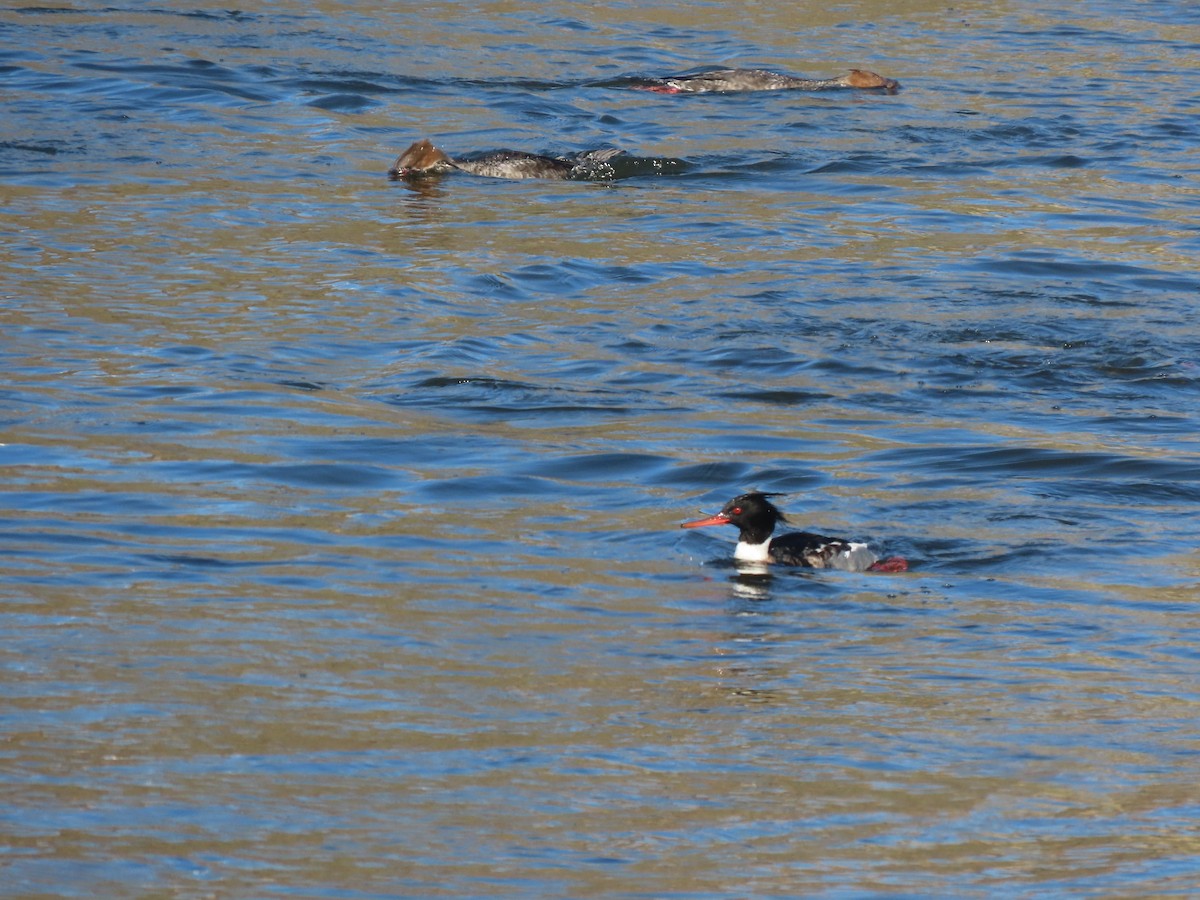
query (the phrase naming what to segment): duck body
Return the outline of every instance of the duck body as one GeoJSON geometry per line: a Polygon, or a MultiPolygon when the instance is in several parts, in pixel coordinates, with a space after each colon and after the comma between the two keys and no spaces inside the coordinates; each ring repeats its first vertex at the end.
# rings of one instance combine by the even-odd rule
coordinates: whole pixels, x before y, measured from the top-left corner
{"type": "Polygon", "coordinates": [[[781,565],[811,568],[829,568],[855,572],[907,572],[908,562],[900,557],[881,558],[866,544],[809,532],[790,532],[772,538],[776,524],[787,521],[784,515],[769,499],[776,494],[749,492],[733,498],[715,515],[682,524],[683,529],[717,525],[732,525],[739,528],[739,539],[734,556],[738,561],[759,563],[771,562],[781,565]]]}
{"type": "Polygon", "coordinates": [[[597,178],[607,175],[603,164],[624,151],[617,150],[602,150],[585,152],[572,157],[552,157],[512,150],[500,150],[476,155],[466,158],[453,158],[437,147],[427,138],[416,142],[399,155],[388,173],[391,178],[407,178],[450,173],[456,171],[493,178],[520,179],[535,178],[557,180],[597,178]]]}
{"type": "Polygon", "coordinates": [[[661,78],[654,84],[640,86],[642,89],[660,93],[692,93],[791,90],[817,91],[848,88],[861,89],[882,89],[890,94],[899,89],[899,82],[866,70],[851,69],[847,75],[824,79],[810,79],[759,69],[732,68],[709,71],[691,75],[661,78]]]}

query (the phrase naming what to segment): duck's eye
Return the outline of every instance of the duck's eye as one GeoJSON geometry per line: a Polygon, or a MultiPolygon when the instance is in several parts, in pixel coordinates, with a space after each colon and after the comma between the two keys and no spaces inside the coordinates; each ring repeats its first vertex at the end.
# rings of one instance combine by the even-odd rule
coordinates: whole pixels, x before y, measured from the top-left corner
{"type": "Polygon", "coordinates": [[[729,515],[740,515],[743,511],[741,507],[735,507],[729,511],[729,515]]]}

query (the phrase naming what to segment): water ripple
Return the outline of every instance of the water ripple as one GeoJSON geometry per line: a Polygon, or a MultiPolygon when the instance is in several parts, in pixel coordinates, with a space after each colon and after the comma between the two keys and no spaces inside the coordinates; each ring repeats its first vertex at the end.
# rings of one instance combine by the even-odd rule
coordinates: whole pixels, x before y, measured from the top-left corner
{"type": "Polygon", "coordinates": [[[0,12],[5,236],[0,532],[6,887],[20,895],[217,894],[520,896],[859,896],[897,888],[917,897],[1055,893],[1185,897],[1200,874],[1191,845],[1196,682],[1198,383],[1194,8],[1084,2],[1052,12],[1027,4],[955,9],[790,6],[562,5],[273,7],[269,13],[147,7],[16,7],[0,12]],[[906,574],[738,569],[734,529],[679,529],[748,487],[777,492],[793,526],[870,541],[911,561],[906,574]],[[569,183],[454,177],[398,184],[384,174],[399,148],[427,135],[451,151],[625,149],[606,181],[569,183]],[[628,89],[645,77],[727,63],[827,75],[861,64],[902,80],[895,96],[840,92],[668,97],[628,89]]]}

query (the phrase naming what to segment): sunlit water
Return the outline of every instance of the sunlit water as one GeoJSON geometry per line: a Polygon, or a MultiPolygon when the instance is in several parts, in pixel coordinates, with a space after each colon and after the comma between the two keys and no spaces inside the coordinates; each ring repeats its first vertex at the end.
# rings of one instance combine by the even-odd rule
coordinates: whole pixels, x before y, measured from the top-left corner
{"type": "Polygon", "coordinates": [[[0,11],[3,421],[0,891],[7,896],[421,897],[1193,896],[1200,879],[1200,556],[1197,552],[1200,246],[1200,13],[1189,3],[1076,3],[1052,14],[1031,3],[787,5],[275,4],[260,12],[167,4],[20,6],[0,11]],[[795,524],[873,542],[912,561],[910,574],[739,573],[729,561],[734,534],[676,527],[749,487],[778,491],[795,524]],[[607,146],[678,164],[600,184],[456,178],[414,184],[386,179],[394,154],[424,135],[454,154],[505,147],[558,155],[607,146]],[[709,64],[759,65],[821,77],[861,65],[902,81],[899,92],[666,97],[626,89],[629,80],[709,64]]]}

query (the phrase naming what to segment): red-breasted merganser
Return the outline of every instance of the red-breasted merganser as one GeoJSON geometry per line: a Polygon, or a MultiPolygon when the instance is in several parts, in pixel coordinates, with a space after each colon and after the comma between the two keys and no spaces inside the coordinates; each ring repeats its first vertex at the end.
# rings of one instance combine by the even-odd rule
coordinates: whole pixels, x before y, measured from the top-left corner
{"type": "Polygon", "coordinates": [[[783,513],[768,499],[779,494],[749,492],[733,498],[715,515],[682,524],[681,528],[694,528],[715,525],[734,525],[740,529],[739,541],[735,550],[735,559],[746,562],[773,562],[784,565],[817,568],[833,568],[848,571],[903,572],[908,570],[907,561],[901,557],[880,558],[867,545],[807,532],[791,532],[772,538],[776,523],[787,521],[783,513]]]}
{"type": "Polygon", "coordinates": [[[555,158],[513,150],[501,150],[465,159],[454,159],[438,148],[427,138],[414,143],[398,157],[388,173],[391,178],[400,178],[460,171],[483,176],[513,179],[538,178],[562,180],[576,178],[582,179],[608,177],[612,172],[602,164],[624,152],[619,150],[601,150],[582,153],[572,157],[555,158]]]}
{"type": "Polygon", "coordinates": [[[868,89],[882,89],[892,94],[900,88],[899,82],[865,70],[851,69],[848,74],[834,78],[820,79],[803,78],[761,69],[723,69],[696,74],[662,78],[656,84],[640,85],[639,89],[668,94],[687,93],[782,90],[791,89],[814,91],[845,88],[868,89]]]}

